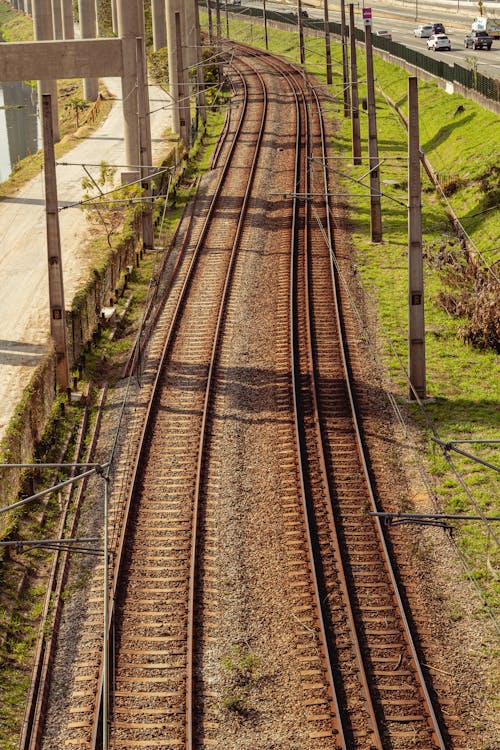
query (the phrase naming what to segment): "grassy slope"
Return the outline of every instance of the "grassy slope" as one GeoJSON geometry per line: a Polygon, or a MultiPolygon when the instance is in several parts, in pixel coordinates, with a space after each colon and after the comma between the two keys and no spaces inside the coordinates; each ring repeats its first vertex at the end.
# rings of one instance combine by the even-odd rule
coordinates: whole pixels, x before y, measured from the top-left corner
{"type": "MultiPolygon", "coordinates": [[[[384,241],[373,245],[369,238],[369,205],[367,199],[349,198],[353,240],[358,268],[378,315],[380,340],[385,342],[383,355],[391,381],[391,387],[401,400],[407,395],[405,368],[407,356],[407,180],[405,158],[407,154],[406,132],[399,118],[381,95],[381,90],[405,110],[408,74],[397,66],[387,63],[375,55],[374,63],[377,88],[377,118],[382,181],[395,180],[397,185],[383,185],[383,190],[403,205],[386,198],[382,200],[384,241]]],[[[499,393],[498,362],[493,352],[477,350],[463,344],[458,335],[464,321],[446,314],[436,303],[436,295],[443,286],[434,269],[425,264],[426,314],[426,347],[428,394],[433,400],[425,408],[441,439],[494,439],[498,437],[499,393]]],[[[498,162],[500,135],[500,118],[461,96],[446,94],[433,83],[419,81],[421,147],[438,172],[463,179],[466,185],[449,199],[459,218],[482,211],[484,197],[480,191],[481,180],[498,162]]],[[[485,598],[497,613],[500,606],[500,585],[490,569],[500,570],[500,554],[480,523],[462,524],[457,536],[473,576],[479,581],[485,598]]],[[[435,493],[444,509],[476,513],[430,436],[422,416],[415,407],[414,415],[429,438],[426,459],[427,467],[435,476],[435,493]]],[[[463,474],[475,500],[485,514],[500,515],[498,474],[468,460],[461,460],[454,454],[453,460],[463,474]]],[[[424,179],[423,206],[423,248],[442,241],[446,244],[455,242],[451,227],[431,185],[424,179]]],[[[489,265],[499,258],[500,211],[498,207],[463,224],[489,265]]],[[[269,50],[298,63],[297,34],[269,29],[269,50]]],[[[336,121],[342,113],[341,72],[341,48],[338,40],[332,39],[334,83],[330,90],[336,99],[328,108],[336,121]]],[[[324,81],[324,40],[306,37],[306,56],[308,69],[324,81]]],[[[263,32],[258,24],[231,20],[230,36],[264,48],[263,32]]],[[[333,153],[345,157],[351,154],[350,122],[341,119],[333,141],[333,153]]],[[[466,449],[498,465],[500,461],[499,451],[493,446],[467,445],[466,449]]],[[[352,167],[349,160],[339,160],[336,170],[355,176],[366,172],[366,164],[359,168],[352,167]]],[[[365,56],[361,48],[358,52],[359,80],[364,78],[365,56]]],[[[363,155],[367,154],[367,119],[362,117],[363,155]]],[[[358,187],[344,180],[345,192],[362,192],[358,187]]],[[[367,94],[361,85],[360,97],[367,94]]]]}

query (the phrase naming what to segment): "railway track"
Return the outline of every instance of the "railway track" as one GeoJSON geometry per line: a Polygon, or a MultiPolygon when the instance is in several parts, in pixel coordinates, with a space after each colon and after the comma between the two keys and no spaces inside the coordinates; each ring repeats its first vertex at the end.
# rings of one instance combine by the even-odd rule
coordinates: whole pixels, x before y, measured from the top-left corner
{"type": "MultiPolygon", "coordinates": [[[[454,748],[427,687],[380,526],[370,513],[377,508],[363,451],[350,380],[349,351],[343,339],[343,313],[331,251],[333,244],[326,169],[326,141],[319,102],[300,71],[273,58],[239,46],[230,64],[236,102],[217,161],[217,184],[185,236],[184,247],[166,303],[155,329],[158,367],[150,367],[151,394],[125,507],[111,503],[116,559],[111,587],[109,748],[230,747],[252,739],[251,717],[261,726],[259,737],[266,747],[274,740],[262,716],[278,690],[289,691],[289,706],[283,708],[283,746],[320,749],[454,748]],[[256,655],[279,665],[263,679],[256,655]],[[249,705],[262,706],[253,716],[249,705]]],[[[101,747],[103,669],[97,637],[89,636],[73,677],[72,716],[63,736],[66,747],[101,747]]],[[[104,593],[97,582],[90,600],[97,604],[104,593]]]]}

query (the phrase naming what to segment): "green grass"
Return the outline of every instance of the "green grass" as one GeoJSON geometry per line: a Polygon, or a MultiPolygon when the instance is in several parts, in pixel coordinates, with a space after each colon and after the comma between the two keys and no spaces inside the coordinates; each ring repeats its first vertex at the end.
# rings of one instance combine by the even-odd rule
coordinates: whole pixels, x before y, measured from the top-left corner
{"type": "Polygon", "coordinates": [[[11,6],[7,4],[6,0],[0,0],[0,32],[5,42],[20,41],[29,41],[33,40],[33,25],[32,20],[22,13],[14,11],[11,6]]]}
{"type": "MultiPolygon", "coordinates": [[[[402,203],[382,198],[384,242],[376,244],[370,242],[368,199],[349,198],[349,214],[358,269],[378,319],[378,340],[384,342],[383,361],[391,379],[391,388],[403,402],[408,390],[405,370],[407,358],[407,216],[406,131],[394,109],[387,104],[382,92],[406,111],[408,73],[374,55],[374,63],[377,92],[377,121],[382,190],[402,203]],[[397,185],[384,185],[384,180],[396,180],[397,185]]],[[[486,263],[492,265],[500,256],[500,192],[494,210],[483,213],[486,201],[484,181],[497,165],[500,139],[500,118],[464,97],[447,94],[434,83],[419,81],[420,142],[435,170],[459,187],[448,198],[486,263]]],[[[466,320],[448,315],[438,303],[438,295],[449,287],[436,263],[425,262],[426,361],[428,394],[433,400],[424,407],[441,439],[498,439],[499,395],[498,360],[493,351],[476,349],[464,344],[460,334],[466,320]]],[[[459,525],[455,535],[474,577],[480,582],[484,598],[498,612],[500,605],[500,585],[490,568],[500,571],[500,553],[480,522],[459,525]]],[[[417,407],[410,407],[421,430],[427,468],[434,474],[436,494],[444,510],[476,513],[433,440],[417,407]]],[[[439,244],[456,251],[458,246],[442,202],[424,176],[422,217],[424,254],[428,255],[439,244]]],[[[475,462],[450,454],[481,510],[490,515],[500,515],[499,475],[475,462]]],[[[334,85],[329,89],[333,99],[325,108],[335,125],[331,151],[338,157],[351,157],[351,122],[342,118],[341,49],[339,41],[332,37],[334,85]]],[[[269,51],[298,63],[298,34],[269,28],[269,51]]],[[[308,69],[325,83],[324,40],[306,36],[306,60],[308,69]]],[[[230,37],[264,48],[263,30],[258,24],[230,19],[230,37]]],[[[468,445],[463,448],[499,466],[500,451],[493,445],[468,445]]],[[[334,169],[356,178],[366,171],[366,164],[355,168],[348,159],[339,159],[334,169]]],[[[340,192],[362,192],[345,177],[338,176],[340,192]]],[[[358,49],[358,79],[365,77],[365,51],[358,49]]],[[[363,156],[367,156],[367,120],[361,115],[363,156]]],[[[360,98],[367,94],[361,85],[360,98]]]]}

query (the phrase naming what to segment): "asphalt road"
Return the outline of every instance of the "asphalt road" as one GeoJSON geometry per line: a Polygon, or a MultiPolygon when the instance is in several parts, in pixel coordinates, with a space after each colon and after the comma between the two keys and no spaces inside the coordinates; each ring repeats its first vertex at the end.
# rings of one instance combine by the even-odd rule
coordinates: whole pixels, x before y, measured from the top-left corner
{"type": "MultiPolygon", "coordinates": [[[[487,76],[500,79],[500,40],[495,40],[491,51],[464,49],[464,36],[478,10],[466,10],[462,4],[462,10],[458,16],[454,6],[433,5],[417,0],[404,2],[397,6],[377,1],[372,8],[373,20],[373,31],[380,29],[387,29],[391,31],[393,40],[432,56],[441,55],[452,64],[456,63],[468,68],[472,59],[476,61],[478,71],[487,76]],[[450,38],[452,48],[450,52],[444,51],[436,53],[427,50],[427,39],[415,38],[414,33],[416,26],[430,21],[443,23],[450,38]]],[[[323,18],[323,0],[302,0],[302,8],[306,10],[311,18],[323,18]]],[[[282,11],[288,13],[295,11],[297,6],[295,0],[280,3],[273,0],[267,0],[266,5],[267,10],[282,11]]],[[[355,3],[356,26],[361,28],[363,24],[361,12],[363,6],[370,7],[370,0],[355,3]]],[[[338,0],[334,3],[329,3],[329,19],[340,23],[340,12],[338,0]]],[[[242,0],[243,5],[258,7],[262,8],[262,0],[242,0]]],[[[230,10],[237,11],[236,7],[230,10]]]]}
{"type": "MultiPolygon", "coordinates": [[[[46,352],[49,338],[48,289],[44,191],[43,177],[42,173],[13,196],[0,202],[0,358],[0,440],[33,372],[33,368],[46,352]]],[[[119,79],[105,79],[107,89],[118,98],[108,118],[94,134],[64,156],[64,162],[71,162],[76,166],[61,166],[57,167],[58,197],[60,207],[82,200],[81,181],[85,174],[81,164],[99,164],[102,160],[111,165],[124,165],[124,133],[121,102],[121,83],[119,79]]],[[[85,248],[85,240],[91,233],[84,213],[79,207],[60,211],[60,224],[66,309],[77,290],[88,277],[90,263],[85,248]]],[[[150,104],[154,162],[158,163],[167,149],[162,135],[172,122],[167,94],[153,86],[150,90],[150,104]]],[[[98,174],[98,168],[93,168],[94,175],[98,174]]]]}

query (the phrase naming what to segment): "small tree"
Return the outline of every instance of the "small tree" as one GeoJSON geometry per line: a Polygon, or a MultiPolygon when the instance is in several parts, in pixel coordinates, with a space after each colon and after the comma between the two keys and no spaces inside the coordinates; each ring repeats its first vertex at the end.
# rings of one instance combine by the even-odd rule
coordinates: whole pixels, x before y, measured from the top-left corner
{"type": "Polygon", "coordinates": [[[79,117],[80,113],[86,110],[89,105],[87,101],[81,98],[77,97],[72,97],[68,102],[65,107],[66,110],[73,110],[76,118],[76,127],[79,128],[79,117]]]}

